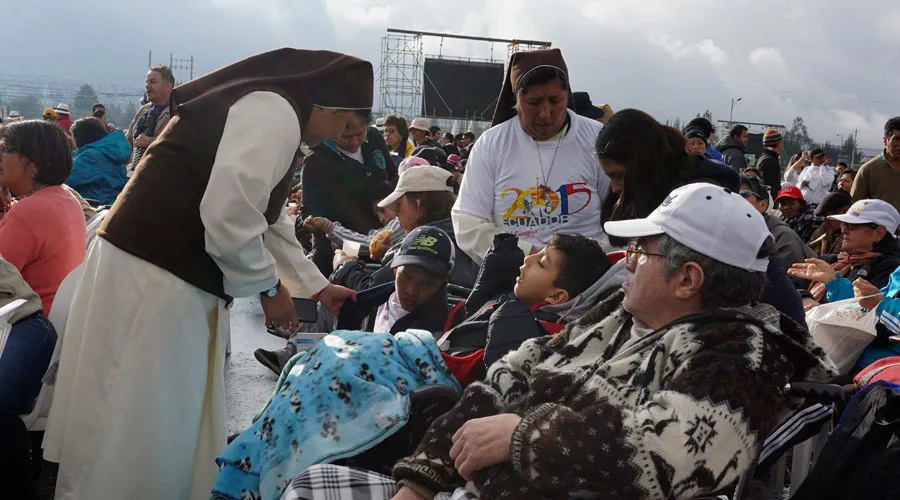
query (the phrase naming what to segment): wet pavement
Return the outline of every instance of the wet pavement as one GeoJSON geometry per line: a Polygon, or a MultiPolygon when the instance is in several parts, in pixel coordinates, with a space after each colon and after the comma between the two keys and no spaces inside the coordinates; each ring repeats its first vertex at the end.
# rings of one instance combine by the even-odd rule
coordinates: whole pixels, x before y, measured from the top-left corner
{"type": "MultiPolygon", "coordinates": [[[[227,428],[228,433],[242,430],[249,426],[252,418],[261,408],[271,394],[277,381],[277,376],[255,360],[253,353],[257,348],[278,349],[285,345],[285,341],[268,334],[264,326],[264,316],[258,299],[236,299],[231,311],[231,355],[227,357],[225,365],[227,428]]],[[[44,500],[52,500],[58,465],[44,462],[38,487],[44,500]]],[[[33,435],[35,446],[39,446],[43,433],[33,435]]]]}
{"type": "Polygon", "coordinates": [[[236,299],[231,310],[231,355],[226,359],[225,374],[227,425],[228,433],[242,430],[250,425],[252,417],[260,410],[271,394],[277,381],[277,376],[254,359],[253,352],[259,348],[270,350],[279,349],[285,345],[285,341],[268,334],[264,326],[264,316],[258,299],[236,299]]]}

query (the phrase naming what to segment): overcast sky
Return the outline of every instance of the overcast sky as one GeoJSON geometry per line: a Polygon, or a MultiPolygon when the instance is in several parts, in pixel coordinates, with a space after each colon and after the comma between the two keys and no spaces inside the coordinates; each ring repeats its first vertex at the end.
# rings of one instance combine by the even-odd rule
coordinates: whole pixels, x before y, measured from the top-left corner
{"type": "MultiPolygon", "coordinates": [[[[859,140],[865,147],[878,147],[885,118],[899,113],[892,88],[897,87],[895,65],[900,57],[900,4],[883,0],[841,2],[814,0],[544,0],[171,0],[136,2],[116,0],[0,0],[4,45],[0,70],[11,73],[65,76],[91,83],[142,83],[149,49],[155,52],[154,62],[168,62],[168,54],[195,57],[195,75],[255,53],[284,46],[338,50],[367,59],[380,66],[380,40],[387,27],[508,38],[549,40],[564,53],[575,89],[589,91],[595,103],[607,102],[615,109],[637,107],[660,119],[689,118],[710,108],[715,119],[728,119],[731,98],[744,98],[735,108],[735,120],[787,124],[797,115],[804,117],[814,140],[838,142],[837,135],[859,127],[859,140]]],[[[442,48],[445,55],[490,57],[490,45],[446,41],[442,48]]],[[[438,40],[426,43],[426,53],[438,52],[438,40]]],[[[506,46],[494,45],[495,54],[506,54],[506,46]]]]}

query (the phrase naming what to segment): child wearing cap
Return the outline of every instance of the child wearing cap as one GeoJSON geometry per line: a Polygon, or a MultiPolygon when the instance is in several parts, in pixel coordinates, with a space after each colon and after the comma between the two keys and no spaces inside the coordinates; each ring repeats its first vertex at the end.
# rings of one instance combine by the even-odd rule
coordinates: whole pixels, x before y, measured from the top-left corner
{"type": "Polygon", "coordinates": [[[387,333],[395,333],[411,329],[420,329],[430,331],[436,336],[440,334],[449,311],[446,294],[446,285],[455,261],[455,247],[449,236],[438,228],[423,226],[411,231],[402,242],[390,265],[394,275],[394,281],[359,292],[355,303],[346,303],[338,317],[337,330],[348,329],[387,333]]]}

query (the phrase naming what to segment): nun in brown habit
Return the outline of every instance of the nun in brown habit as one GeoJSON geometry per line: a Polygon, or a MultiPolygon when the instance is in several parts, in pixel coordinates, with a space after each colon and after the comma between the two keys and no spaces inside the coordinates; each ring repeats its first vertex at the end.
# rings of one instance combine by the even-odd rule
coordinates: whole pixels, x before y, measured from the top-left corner
{"type": "Polygon", "coordinates": [[[560,51],[553,49],[512,54],[493,117],[492,127],[482,135],[472,148],[460,192],[452,213],[453,226],[459,247],[479,265],[491,246],[495,235],[502,233],[514,234],[525,254],[540,252],[557,232],[579,233],[605,243],[609,242],[602,231],[600,216],[602,202],[608,191],[609,181],[592,152],[602,124],[575,113],[567,66],[560,51]]]}
{"type": "Polygon", "coordinates": [[[208,499],[217,470],[214,460],[225,444],[224,352],[229,326],[227,307],[234,297],[260,296],[268,325],[288,327],[298,322],[290,297],[316,297],[334,312],[353,292],[330,284],[305,257],[283,210],[301,143],[311,146],[340,134],[354,113],[368,114],[373,102],[373,74],[370,62],[332,52],[282,49],[245,59],[174,89],[171,100],[171,121],[146,153],[102,225],[89,250],[66,324],[52,409],[45,438],[45,457],[60,464],[56,494],[58,500],[114,499],[208,499]]]}

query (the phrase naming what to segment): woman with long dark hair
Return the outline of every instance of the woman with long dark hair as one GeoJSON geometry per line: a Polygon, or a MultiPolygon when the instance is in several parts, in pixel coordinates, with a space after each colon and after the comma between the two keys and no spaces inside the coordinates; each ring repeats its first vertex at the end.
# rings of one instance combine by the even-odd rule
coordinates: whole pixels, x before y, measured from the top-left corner
{"type": "MultiPolygon", "coordinates": [[[[626,109],[615,114],[600,133],[596,142],[596,153],[602,168],[611,180],[611,193],[604,205],[602,215],[603,222],[647,217],[676,188],[690,183],[705,182],[725,187],[737,193],[740,189],[740,179],[736,171],[720,162],[686,152],[684,136],[676,129],[661,124],[647,113],[633,109],[626,109]]],[[[799,323],[806,324],[800,296],[791,282],[778,258],[774,257],[767,272],[768,281],[762,301],[772,305],[799,323]]],[[[610,244],[623,246],[628,242],[618,238],[610,238],[610,244]]]]}

